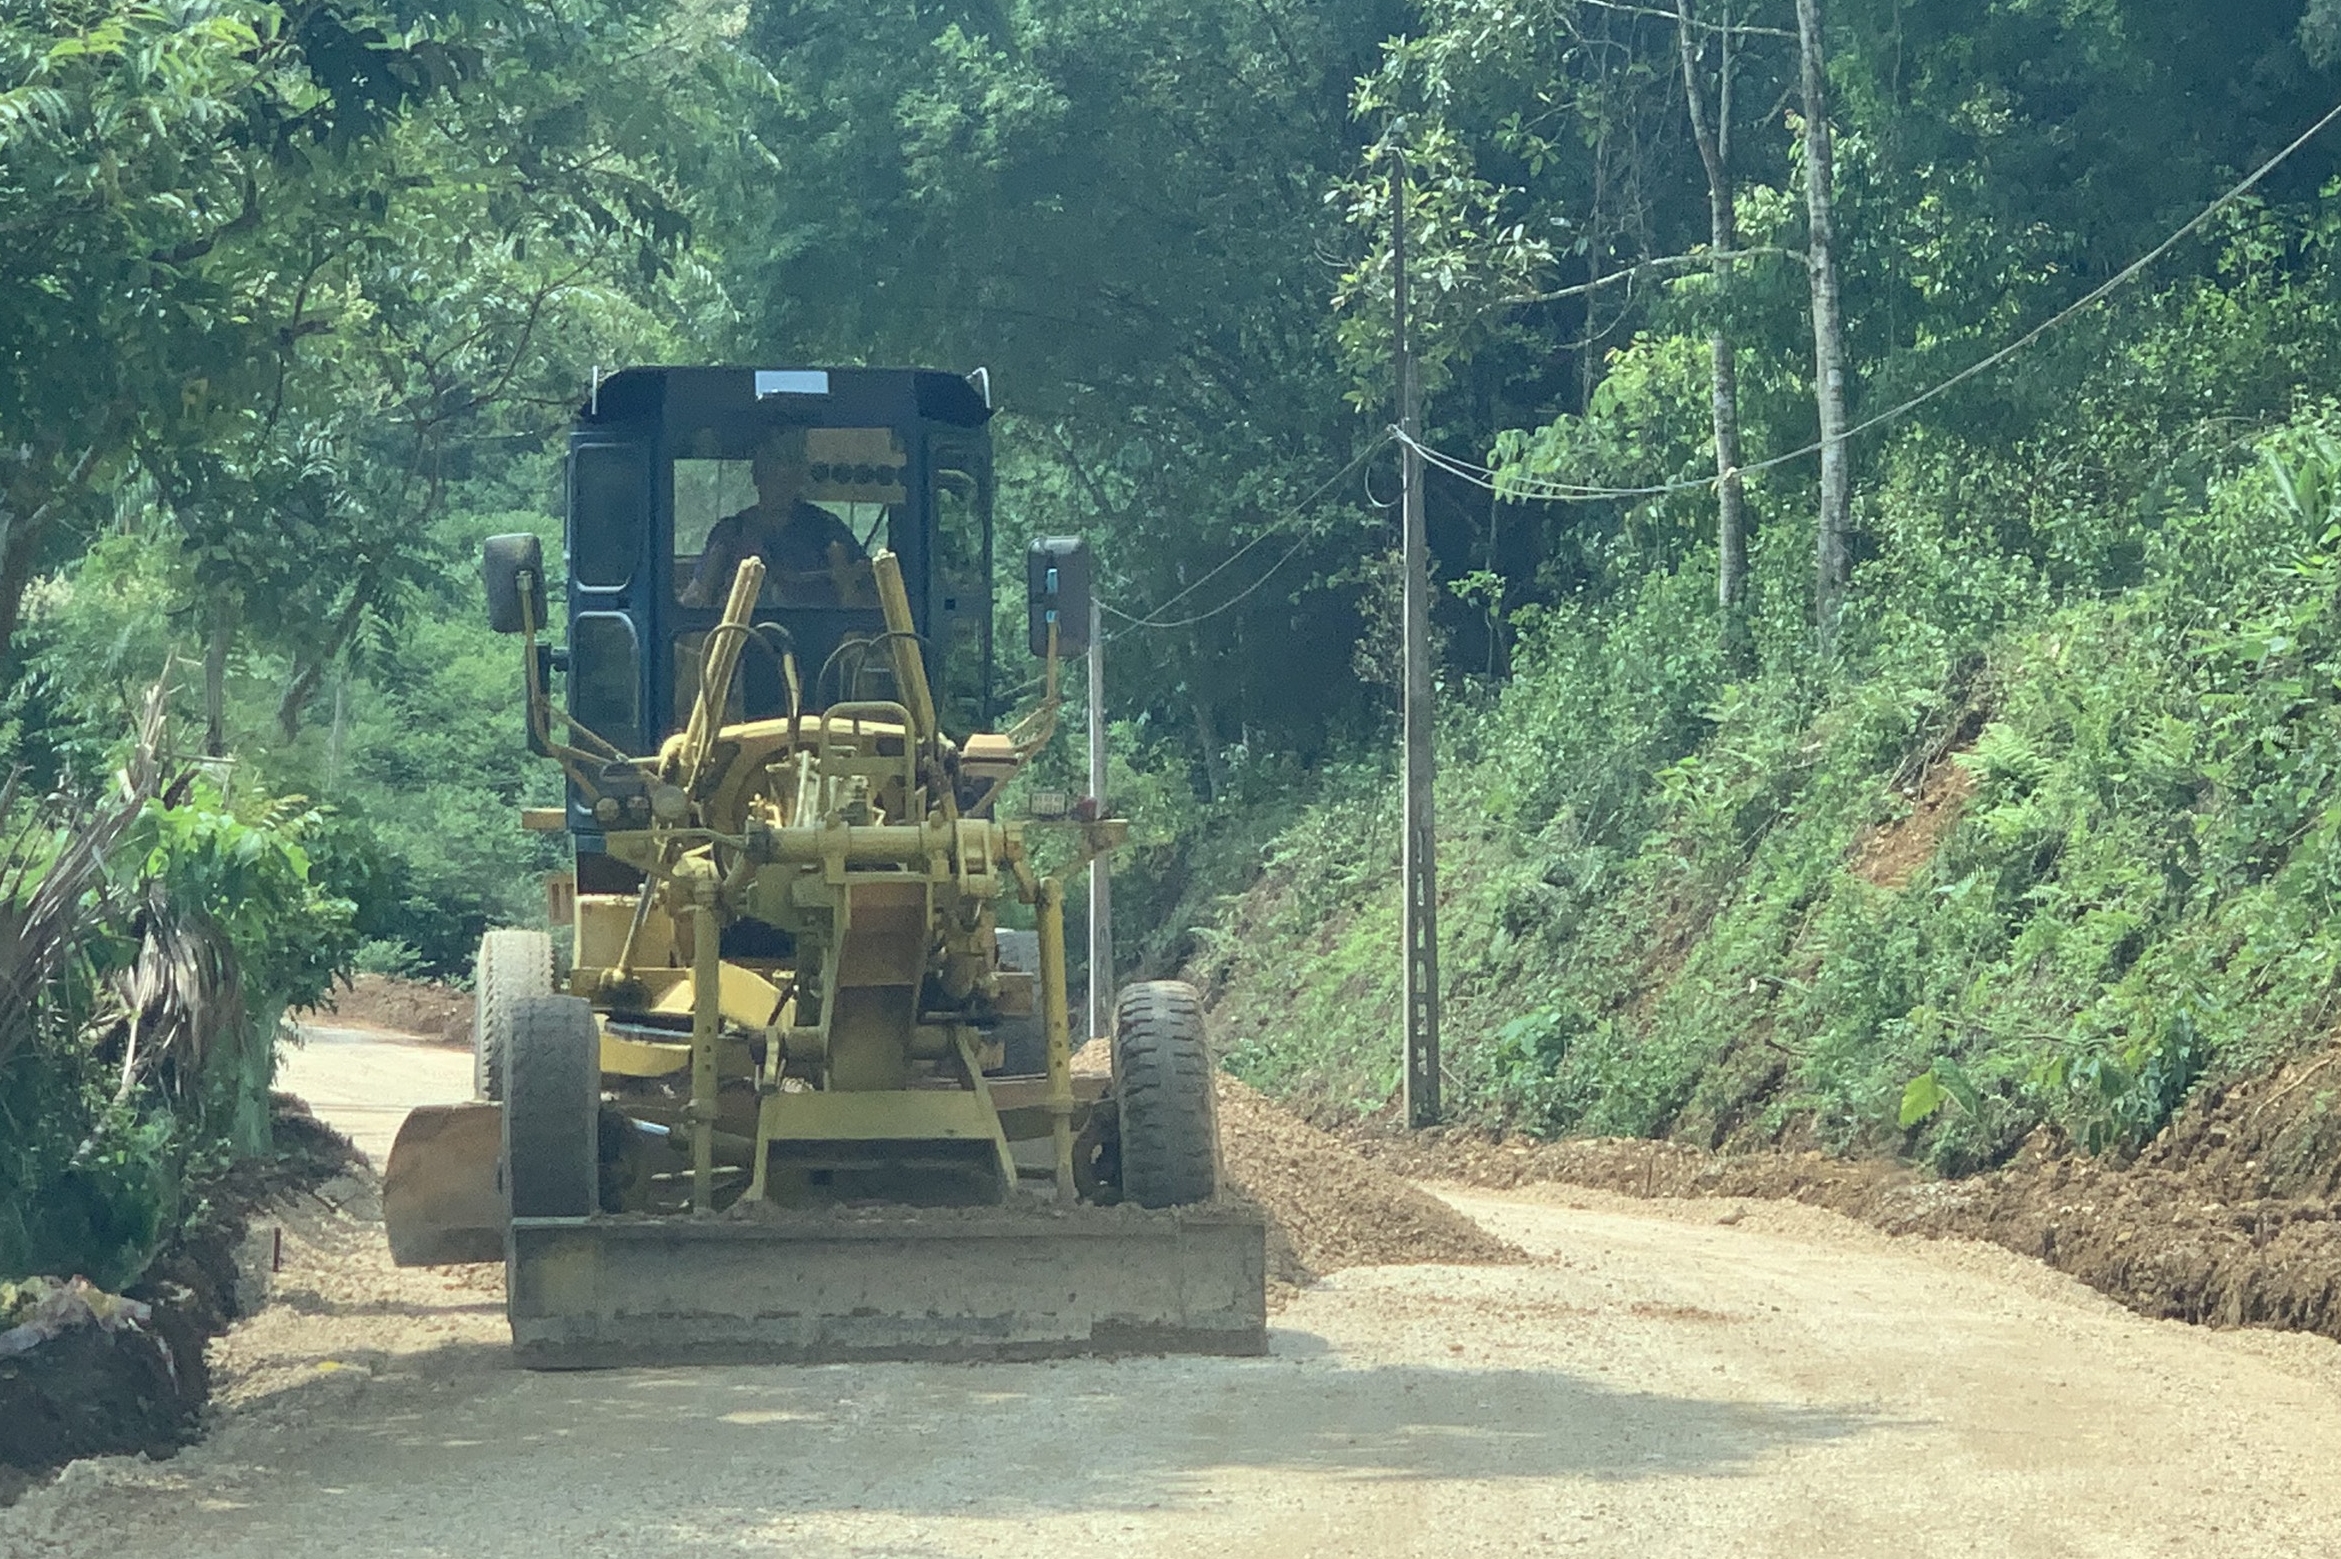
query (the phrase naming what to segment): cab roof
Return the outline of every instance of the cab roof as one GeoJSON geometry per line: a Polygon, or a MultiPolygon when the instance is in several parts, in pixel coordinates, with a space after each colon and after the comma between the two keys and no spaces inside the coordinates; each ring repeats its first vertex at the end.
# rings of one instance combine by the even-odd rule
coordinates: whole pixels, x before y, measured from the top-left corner
{"type": "Polygon", "coordinates": [[[733,415],[762,405],[784,409],[788,420],[815,425],[897,425],[917,419],[970,428],[983,426],[993,414],[986,395],[971,376],[931,369],[847,367],[645,366],[624,368],[601,379],[577,414],[581,428],[659,419],[671,422],[733,415]]]}

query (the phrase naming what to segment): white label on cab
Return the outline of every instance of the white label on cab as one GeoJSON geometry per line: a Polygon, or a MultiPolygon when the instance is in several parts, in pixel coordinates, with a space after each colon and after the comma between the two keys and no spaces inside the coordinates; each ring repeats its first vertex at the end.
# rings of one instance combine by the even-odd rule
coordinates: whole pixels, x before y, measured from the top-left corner
{"type": "Polygon", "coordinates": [[[830,376],[826,370],[757,370],[754,374],[755,395],[759,399],[780,395],[824,396],[830,393],[830,376]]]}

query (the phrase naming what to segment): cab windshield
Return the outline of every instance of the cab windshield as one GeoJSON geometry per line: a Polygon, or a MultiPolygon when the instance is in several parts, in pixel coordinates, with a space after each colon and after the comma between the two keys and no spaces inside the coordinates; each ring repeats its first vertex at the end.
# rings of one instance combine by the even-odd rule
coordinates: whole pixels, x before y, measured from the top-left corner
{"type": "Polygon", "coordinates": [[[895,528],[907,505],[906,457],[901,440],[891,428],[768,428],[730,448],[710,429],[673,461],[674,589],[678,605],[722,608],[742,559],[759,557],[767,568],[761,603],[768,606],[866,608],[877,604],[869,558],[879,549],[896,545],[895,528]]]}

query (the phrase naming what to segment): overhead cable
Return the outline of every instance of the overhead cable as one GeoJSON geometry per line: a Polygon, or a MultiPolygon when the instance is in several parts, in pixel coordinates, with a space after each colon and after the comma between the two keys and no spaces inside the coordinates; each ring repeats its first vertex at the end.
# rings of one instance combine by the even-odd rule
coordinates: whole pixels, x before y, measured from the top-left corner
{"type": "Polygon", "coordinates": [[[1257,591],[1306,545],[1306,536],[1237,595],[1202,613],[1178,620],[1161,620],[1160,615],[1235,564],[1255,548],[1300,520],[1314,503],[1366,463],[1374,454],[1398,437],[1394,428],[1377,436],[1336,473],[1291,506],[1286,516],[1253,537],[1227,559],[1141,616],[1123,610],[1101,599],[1100,609],[1133,627],[1147,629],[1172,629],[1190,626],[1225,612],[1257,591]]]}
{"type": "MultiPolygon", "coordinates": [[[[1240,593],[1206,611],[1181,619],[1164,619],[1159,615],[1240,561],[1256,547],[1298,522],[1309,506],[1360,467],[1386,444],[1397,441],[1437,468],[1471,484],[1514,500],[1571,503],[1653,498],[1713,489],[1728,476],[1745,477],[1816,455],[1826,446],[1819,440],[1723,474],[1638,486],[1601,486],[1501,475],[1493,468],[1432,448],[1392,425],[1360,451],[1347,465],[1293,506],[1285,518],[1254,536],[1230,557],[1142,616],[1101,600],[1101,609],[1133,628],[1163,630],[1189,627],[1228,611],[1258,591],[1307,544],[1305,536],[1240,593]]],[[[1840,436],[1841,443],[1896,421],[1963,384],[1991,372],[2128,284],[2260,183],[2341,117],[2338,103],[2306,130],[2138,259],[2024,335],[1924,391],[1853,425],[1840,436]]]]}
{"type": "Polygon", "coordinates": [[[1240,593],[1217,606],[1193,616],[1173,621],[1140,620],[1115,612],[1133,627],[1164,630],[1190,627],[1228,611],[1269,583],[1275,573],[1307,546],[1312,537],[1303,536],[1282,556],[1240,593]]]}
{"type": "MultiPolygon", "coordinates": [[[[2072,304],[2012,342],[1926,390],[1852,426],[1840,436],[1840,443],[1895,421],[1966,382],[1992,371],[2129,283],[2225,209],[2243,197],[2341,117],[2339,103],[2305,131],[2141,257],[2072,304]]],[[[1499,495],[1527,501],[1584,502],[1653,497],[1713,489],[1728,475],[1743,476],[1775,468],[1822,452],[1825,442],[1817,440],[1781,455],[1739,466],[1729,473],[1639,487],[1600,487],[1501,476],[1493,469],[1433,449],[1392,428],[1389,434],[1444,471],[1499,495]]]]}

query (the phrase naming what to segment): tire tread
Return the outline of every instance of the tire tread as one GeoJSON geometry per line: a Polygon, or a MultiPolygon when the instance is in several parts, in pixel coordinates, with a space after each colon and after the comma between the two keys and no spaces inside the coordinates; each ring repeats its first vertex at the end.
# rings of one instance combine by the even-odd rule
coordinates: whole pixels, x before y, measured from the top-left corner
{"type": "Polygon", "coordinates": [[[1144,1207],[1159,1208],[1207,1202],[1218,1192],[1219,1144],[1214,1097],[1215,1072],[1207,1041],[1200,993],[1184,982],[1150,981],[1125,988],[1116,1005],[1114,1065],[1120,1112],[1120,1163],[1124,1199],[1144,1207]]]}
{"type": "Polygon", "coordinates": [[[553,994],[553,944],[549,935],[540,931],[508,928],[488,931],[482,938],[475,967],[474,1084],[477,1098],[494,1101],[504,1098],[504,1056],[515,1002],[553,994]]]}
{"type": "Polygon", "coordinates": [[[575,1217],[593,1213],[599,1204],[599,1146],[600,1086],[598,1033],[590,1003],[571,996],[537,996],[513,1002],[505,1057],[504,1178],[513,1217],[575,1217]]]}
{"type": "MultiPolygon", "coordinates": [[[[1047,1072],[1047,1040],[1036,987],[1035,1012],[1026,1016],[1002,1019],[993,1032],[1002,1047],[1002,1061],[993,1076],[1033,1076],[1047,1072]]],[[[1040,967],[1037,932],[1001,929],[995,932],[998,967],[1005,971],[1037,976],[1040,967]]]]}

